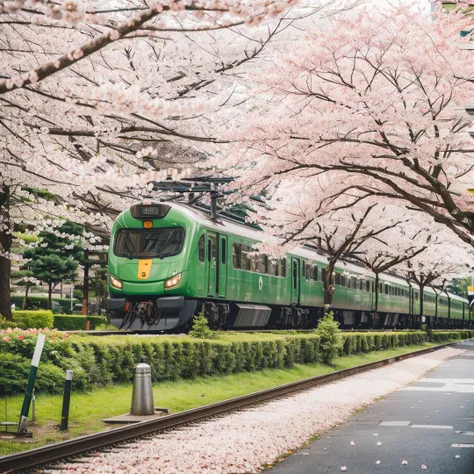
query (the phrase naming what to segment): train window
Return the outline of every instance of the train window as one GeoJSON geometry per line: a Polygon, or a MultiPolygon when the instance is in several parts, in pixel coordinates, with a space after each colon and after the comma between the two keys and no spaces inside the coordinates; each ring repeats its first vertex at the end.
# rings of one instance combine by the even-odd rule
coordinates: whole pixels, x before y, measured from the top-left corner
{"type": "Polygon", "coordinates": [[[249,253],[251,253],[250,258],[250,269],[252,272],[256,272],[257,271],[258,261],[258,256],[254,254],[254,250],[253,250],[249,248],[249,253]]]}
{"type": "Polygon", "coordinates": [[[198,257],[200,262],[204,262],[205,260],[205,239],[204,235],[201,235],[201,236],[198,243],[198,257]]]}
{"type": "Polygon", "coordinates": [[[302,261],[302,275],[305,276],[306,276],[306,269],[307,265],[306,265],[305,261],[302,261]]]}
{"type": "Polygon", "coordinates": [[[247,246],[243,245],[241,247],[241,256],[240,260],[241,266],[239,267],[243,270],[248,270],[248,272],[251,268],[251,262],[249,254],[250,250],[251,249],[247,246]]]}
{"type": "Polygon", "coordinates": [[[341,274],[340,277],[340,285],[342,286],[346,286],[346,280],[345,276],[341,274]]]}
{"type": "Polygon", "coordinates": [[[273,258],[268,258],[268,263],[267,261],[268,267],[268,274],[274,276],[278,275],[278,268],[276,260],[272,259],[273,258]]]}
{"type": "Polygon", "coordinates": [[[389,293],[389,288],[387,284],[385,284],[385,289],[384,293],[387,294],[389,293]]]}
{"type": "Polygon", "coordinates": [[[281,258],[280,259],[277,263],[277,270],[278,276],[280,276],[284,277],[286,272],[284,267],[285,265],[285,259],[281,258]]]}
{"type": "Polygon", "coordinates": [[[234,243],[232,247],[233,265],[234,268],[239,269],[241,268],[241,245],[237,243],[234,243]]]}
{"type": "Polygon", "coordinates": [[[256,256],[257,264],[257,272],[260,273],[267,273],[267,256],[263,254],[260,254],[256,256]]]}
{"type": "Polygon", "coordinates": [[[293,263],[293,285],[294,289],[297,289],[298,271],[298,266],[297,261],[294,260],[293,263]]]}
{"type": "Polygon", "coordinates": [[[322,268],[321,271],[321,281],[323,281],[324,283],[325,279],[326,269],[324,268],[322,268]]]}
{"type": "Polygon", "coordinates": [[[319,279],[319,268],[315,265],[313,268],[313,277],[314,281],[318,281],[319,279]]]}
{"type": "Polygon", "coordinates": [[[359,281],[359,290],[361,290],[365,289],[365,281],[361,279],[359,281]]]}
{"type": "Polygon", "coordinates": [[[306,263],[304,275],[307,281],[312,279],[312,266],[307,264],[306,263]]]}
{"type": "Polygon", "coordinates": [[[335,278],[335,284],[337,285],[341,285],[341,275],[338,273],[336,273],[335,278]]]}
{"type": "Polygon", "coordinates": [[[381,282],[379,285],[379,293],[382,294],[383,292],[383,285],[381,282]]]}
{"type": "Polygon", "coordinates": [[[215,260],[217,251],[217,240],[215,236],[209,236],[208,247],[208,258],[211,262],[215,260]]]}
{"type": "Polygon", "coordinates": [[[221,241],[221,260],[224,265],[226,262],[226,240],[224,237],[221,241]]]}
{"type": "Polygon", "coordinates": [[[351,278],[351,284],[352,282],[351,288],[356,289],[357,289],[357,279],[354,277],[351,278]]]}
{"type": "Polygon", "coordinates": [[[116,235],[114,250],[114,254],[119,257],[134,258],[140,259],[163,258],[179,254],[182,250],[184,239],[184,229],[179,227],[171,228],[153,229],[149,230],[145,229],[123,229],[118,231],[116,235]]]}
{"type": "Polygon", "coordinates": [[[370,291],[370,287],[371,283],[368,279],[365,283],[366,283],[366,288],[365,288],[368,293],[370,291]]]}

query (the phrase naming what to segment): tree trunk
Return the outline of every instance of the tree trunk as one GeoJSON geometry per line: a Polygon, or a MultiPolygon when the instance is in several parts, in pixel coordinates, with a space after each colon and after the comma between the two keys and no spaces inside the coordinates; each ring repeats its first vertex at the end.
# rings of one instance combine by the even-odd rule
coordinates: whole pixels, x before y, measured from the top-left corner
{"type": "Polygon", "coordinates": [[[334,286],[333,274],[336,261],[329,260],[328,266],[325,271],[324,278],[324,300],[325,312],[328,305],[332,304],[335,287],[334,286]]]}
{"type": "Polygon", "coordinates": [[[425,285],[421,285],[420,283],[419,287],[420,291],[420,307],[419,320],[418,327],[417,329],[421,328],[423,314],[424,308],[424,289],[425,285]]]}
{"type": "MultiPolygon", "coordinates": [[[[9,232],[10,228],[9,203],[9,195],[10,191],[7,186],[0,187],[0,253],[9,253],[11,249],[12,242],[12,238],[9,232]]],[[[10,293],[11,260],[5,257],[0,254],[0,315],[1,315],[8,320],[12,321],[10,293]]]]}
{"type": "Polygon", "coordinates": [[[48,284],[48,309],[51,310],[52,310],[52,281],[49,281],[48,284]]]}
{"type": "Polygon", "coordinates": [[[29,287],[30,287],[29,283],[26,283],[25,294],[22,305],[22,310],[25,310],[27,306],[27,300],[29,291],[29,287]]]}
{"type": "Polygon", "coordinates": [[[378,310],[379,289],[379,273],[377,272],[375,272],[375,312],[379,311],[378,310]]]}

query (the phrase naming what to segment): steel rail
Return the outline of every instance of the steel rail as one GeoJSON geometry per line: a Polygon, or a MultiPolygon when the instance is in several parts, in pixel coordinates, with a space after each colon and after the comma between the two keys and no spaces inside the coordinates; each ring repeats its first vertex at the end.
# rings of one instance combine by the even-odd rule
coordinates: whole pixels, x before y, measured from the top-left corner
{"type": "MultiPolygon", "coordinates": [[[[153,336],[181,335],[186,337],[187,333],[176,333],[154,332],[142,331],[138,330],[134,331],[128,330],[118,330],[114,331],[108,330],[75,330],[71,331],[60,331],[72,335],[108,336],[125,336],[130,335],[153,336]]],[[[232,332],[243,333],[262,333],[279,335],[279,332],[290,331],[304,334],[314,331],[315,327],[311,329],[283,329],[241,330],[231,330],[232,332]]],[[[407,329],[384,329],[341,329],[342,333],[346,334],[357,333],[363,333],[378,332],[382,333],[386,332],[407,333],[407,329]]],[[[454,328],[450,329],[440,329],[432,330],[435,332],[439,331],[444,332],[473,331],[474,328],[454,328]]],[[[421,329],[419,330],[411,330],[414,331],[422,331],[421,329]]],[[[229,332],[227,331],[222,331],[222,333],[229,332]]]]}
{"type": "Polygon", "coordinates": [[[319,376],[309,378],[226,400],[216,403],[165,416],[157,419],[144,421],[107,431],[83,436],[69,440],[2,457],[0,457],[0,473],[12,473],[40,466],[75,456],[82,455],[90,451],[100,449],[115,444],[133,440],[148,435],[199,421],[210,417],[258,403],[266,402],[274,398],[283,396],[347,377],[359,373],[381,367],[403,360],[435,351],[458,343],[463,341],[457,341],[396,356],[319,376]]]}

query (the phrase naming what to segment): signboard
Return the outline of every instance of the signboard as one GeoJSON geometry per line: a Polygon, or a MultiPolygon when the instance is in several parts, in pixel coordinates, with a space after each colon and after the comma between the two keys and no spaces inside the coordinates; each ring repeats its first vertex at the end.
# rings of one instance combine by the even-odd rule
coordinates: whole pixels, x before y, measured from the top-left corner
{"type": "Polygon", "coordinates": [[[144,219],[149,220],[150,218],[157,219],[162,218],[166,216],[171,207],[165,204],[147,202],[147,204],[136,204],[130,207],[130,211],[133,218],[140,219],[144,219]]]}

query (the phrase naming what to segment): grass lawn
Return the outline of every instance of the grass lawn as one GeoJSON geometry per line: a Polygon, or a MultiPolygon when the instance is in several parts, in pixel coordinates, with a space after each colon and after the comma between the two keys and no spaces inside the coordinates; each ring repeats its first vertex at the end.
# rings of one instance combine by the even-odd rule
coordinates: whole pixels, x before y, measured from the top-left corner
{"type": "MultiPolygon", "coordinates": [[[[244,373],[163,383],[154,385],[154,396],[155,406],[166,407],[173,413],[193,408],[280,385],[378,360],[437,345],[432,343],[425,344],[338,358],[333,367],[321,364],[297,365],[290,369],[271,369],[248,373],[244,373]]],[[[19,443],[0,439],[0,456],[91,433],[101,431],[108,428],[100,419],[130,412],[132,385],[96,389],[86,393],[72,393],[69,423],[70,432],[65,433],[58,431],[57,427],[60,421],[62,400],[62,396],[38,395],[36,402],[36,422],[28,427],[33,433],[33,439],[26,443],[19,443]]],[[[8,421],[18,421],[23,397],[17,396],[8,399],[8,421]]],[[[5,421],[4,408],[4,399],[0,399],[0,421],[5,421]]]]}

